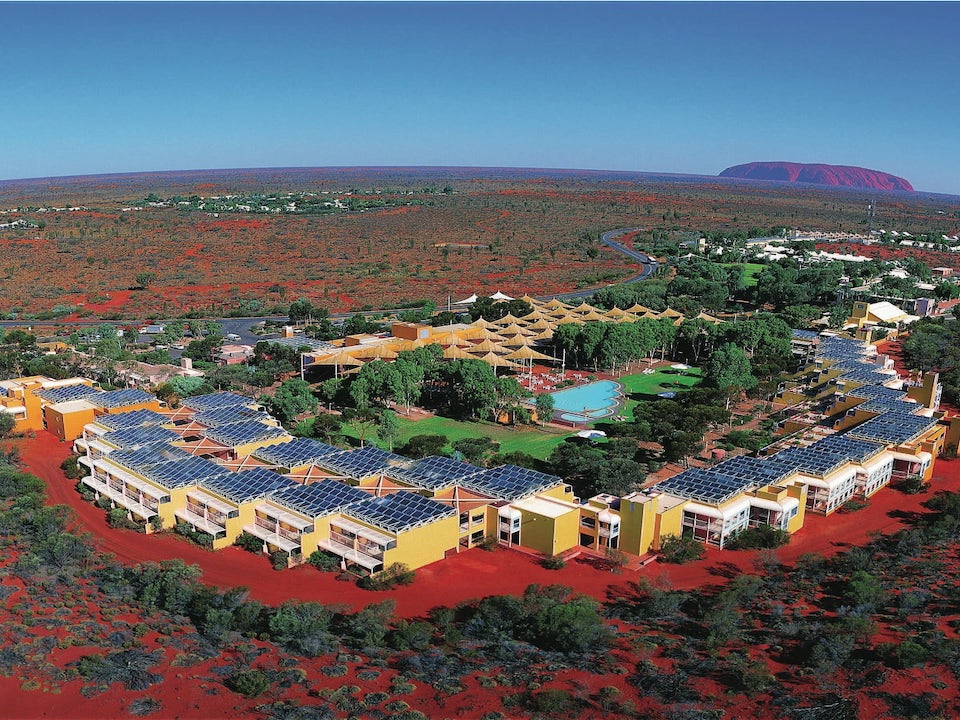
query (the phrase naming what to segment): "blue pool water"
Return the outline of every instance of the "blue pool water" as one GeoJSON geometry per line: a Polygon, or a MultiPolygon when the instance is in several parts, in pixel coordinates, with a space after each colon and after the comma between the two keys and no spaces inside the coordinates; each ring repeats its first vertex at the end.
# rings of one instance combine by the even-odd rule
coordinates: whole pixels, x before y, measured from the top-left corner
{"type": "Polygon", "coordinates": [[[560,412],[560,418],[572,422],[587,422],[612,415],[622,399],[621,388],[620,384],[609,380],[603,380],[558,391],[551,393],[555,404],[555,411],[560,412]]]}

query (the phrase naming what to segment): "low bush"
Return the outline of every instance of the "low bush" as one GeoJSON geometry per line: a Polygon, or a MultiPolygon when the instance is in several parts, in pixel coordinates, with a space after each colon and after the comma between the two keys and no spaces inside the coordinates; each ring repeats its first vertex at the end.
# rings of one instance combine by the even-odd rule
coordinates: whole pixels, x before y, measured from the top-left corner
{"type": "Polygon", "coordinates": [[[288,568],[289,564],[289,552],[281,550],[270,553],[270,560],[274,570],[282,570],[288,568]]]}
{"type": "Polygon", "coordinates": [[[263,550],[263,540],[247,532],[242,532],[238,537],[234,544],[239,547],[251,553],[261,553],[263,550]]]}
{"type": "Polygon", "coordinates": [[[558,570],[564,568],[566,565],[566,560],[561,556],[555,555],[545,557],[541,560],[541,564],[544,568],[552,570],[558,570]]]}
{"type": "Polygon", "coordinates": [[[312,552],[308,559],[308,563],[315,567],[319,570],[327,572],[335,572],[340,570],[342,561],[340,557],[334,554],[320,550],[312,552]]]}
{"type": "Polygon", "coordinates": [[[731,549],[771,549],[783,546],[790,541],[790,533],[769,525],[758,525],[760,526],[739,531],[727,545],[731,549]]]}
{"type": "Polygon", "coordinates": [[[188,539],[192,542],[203,547],[212,548],[214,537],[208,533],[194,529],[187,523],[180,522],[176,525],[174,529],[176,533],[188,539]]]}
{"type": "Polygon", "coordinates": [[[667,536],[662,540],[660,550],[660,561],[679,564],[701,559],[705,553],[705,549],[701,543],[691,538],[679,536],[667,536]]]}
{"type": "Polygon", "coordinates": [[[412,584],[415,578],[415,572],[410,570],[404,563],[394,563],[377,575],[365,576],[358,579],[357,584],[361,588],[369,590],[388,590],[400,585],[408,585],[412,584]]]}
{"type": "Polygon", "coordinates": [[[255,669],[251,669],[238,672],[225,680],[225,684],[230,690],[249,698],[257,697],[266,691],[270,685],[270,681],[266,674],[259,670],[255,669]]]}

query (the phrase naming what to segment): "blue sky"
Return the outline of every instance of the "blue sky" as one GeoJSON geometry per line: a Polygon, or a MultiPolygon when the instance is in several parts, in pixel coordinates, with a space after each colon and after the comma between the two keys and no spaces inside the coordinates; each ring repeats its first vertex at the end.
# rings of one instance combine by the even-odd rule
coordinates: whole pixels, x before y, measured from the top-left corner
{"type": "Polygon", "coordinates": [[[587,168],[715,174],[727,166],[759,159],[860,165],[904,176],[919,190],[960,194],[960,58],[956,43],[960,4],[834,3],[518,4],[250,4],[48,4],[0,4],[5,32],[0,48],[0,179],[93,173],[202,168],[355,165],[443,165],[587,168]]]}

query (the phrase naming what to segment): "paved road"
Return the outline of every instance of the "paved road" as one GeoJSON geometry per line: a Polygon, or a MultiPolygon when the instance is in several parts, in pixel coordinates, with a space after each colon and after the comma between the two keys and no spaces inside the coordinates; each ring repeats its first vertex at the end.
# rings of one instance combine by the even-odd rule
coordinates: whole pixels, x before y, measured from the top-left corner
{"type": "MultiPolygon", "coordinates": [[[[643,228],[621,228],[604,232],[600,239],[601,243],[643,265],[641,272],[621,282],[634,283],[650,278],[659,268],[658,262],[644,253],[630,248],[615,239],[628,233],[643,230],[643,228]]],[[[265,336],[256,335],[250,330],[257,324],[267,320],[287,320],[286,315],[230,318],[203,318],[207,320],[216,320],[223,327],[223,335],[234,334],[239,336],[243,344],[254,344],[265,336]]],[[[109,324],[116,326],[138,325],[138,321],[128,320],[112,321],[84,319],[67,321],[60,320],[40,321],[0,321],[0,327],[20,327],[36,325],[51,326],[75,326],[109,324]]],[[[545,301],[556,298],[563,300],[586,298],[596,293],[597,287],[536,297],[534,298],[545,301]]],[[[332,320],[342,320],[355,315],[369,315],[402,312],[402,308],[381,310],[334,313],[330,315],[332,320]]]]}

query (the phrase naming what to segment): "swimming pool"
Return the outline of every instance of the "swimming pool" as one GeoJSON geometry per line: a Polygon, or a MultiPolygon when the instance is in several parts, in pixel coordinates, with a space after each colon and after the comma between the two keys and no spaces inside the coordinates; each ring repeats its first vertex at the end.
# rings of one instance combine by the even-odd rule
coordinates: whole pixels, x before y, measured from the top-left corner
{"type": "Polygon", "coordinates": [[[571,422],[583,423],[612,415],[619,406],[623,397],[621,384],[608,380],[603,380],[558,391],[551,393],[554,400],[555,411],[560,413],[559,418],[571,422]]]}

